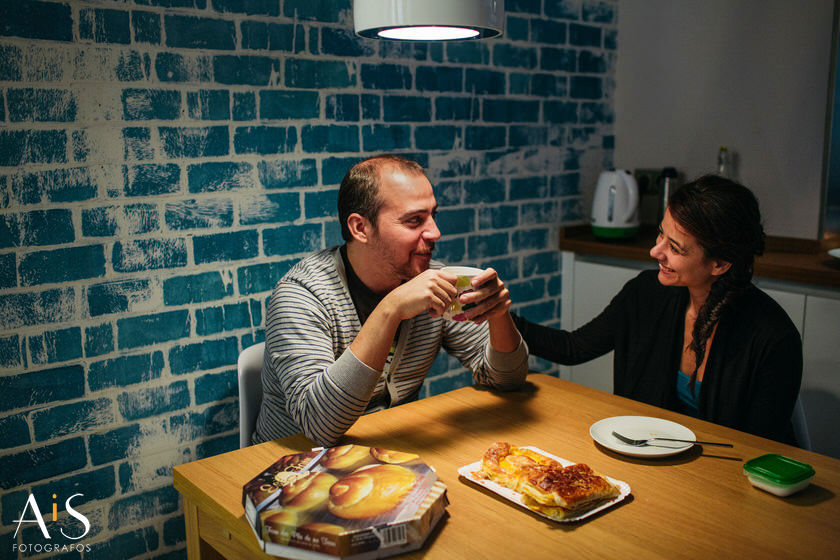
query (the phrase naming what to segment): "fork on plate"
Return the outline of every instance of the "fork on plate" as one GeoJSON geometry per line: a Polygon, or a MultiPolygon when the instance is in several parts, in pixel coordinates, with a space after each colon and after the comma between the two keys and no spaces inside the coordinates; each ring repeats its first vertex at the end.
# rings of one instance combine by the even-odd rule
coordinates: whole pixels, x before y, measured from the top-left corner
{"type": "Polygon", "coordinates": [[[654,440],[679,442],[695,444],[712,445],[726,447],[733,447],[733,445],[728,443],[709,442],[659,437],[654,437],[643,439],[633,439],[625,436],[613,431],[612,435],[625,444],[633,446],[640,446],[649,445],[649,442],[654,440]]]}

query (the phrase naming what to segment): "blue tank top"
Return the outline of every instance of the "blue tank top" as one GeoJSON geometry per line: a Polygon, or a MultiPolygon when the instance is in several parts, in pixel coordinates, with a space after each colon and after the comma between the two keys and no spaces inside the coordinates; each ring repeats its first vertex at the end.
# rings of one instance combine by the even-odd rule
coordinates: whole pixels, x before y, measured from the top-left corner
{"type": "Polygon", "coordinates": [[[678,371],[677,378],[677,394],[679,399],[684,406],[683,413],[697,417],[699,413],[699,397],[701,386],[701,381],[695,380],[695,390],[692,396],[690,385],[690,376],[681,371],[678,371]]]}

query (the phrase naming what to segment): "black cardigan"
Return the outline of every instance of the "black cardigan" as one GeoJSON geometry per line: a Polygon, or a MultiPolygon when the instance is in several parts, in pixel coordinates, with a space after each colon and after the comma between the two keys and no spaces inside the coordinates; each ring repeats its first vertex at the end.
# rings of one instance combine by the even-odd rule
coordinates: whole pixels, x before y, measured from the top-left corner
{"type": "MultiPolygon", "coordinates": [[[[721,317],[710,350],[699,394],[699,415],[702,419],[750,433],[788,443],[794,443],[791,415],[798,395],[802,372],[802,348],[800,335],[786,313],[773,299],[752,285],[721,317]]],[[[671,410],[682,411],[676,391],[676,382],[683,344],[684,320],[689,298],[687,288],[663,286],[657,279],[658,270],[648,270],[641,273],[626,284],[599,316],[573,332],[548,328],[514,315],[514,320],[532,354],[565,365],[574,365],[588,361],[614,350],[614,390],[615,394],[671,410]]]]}

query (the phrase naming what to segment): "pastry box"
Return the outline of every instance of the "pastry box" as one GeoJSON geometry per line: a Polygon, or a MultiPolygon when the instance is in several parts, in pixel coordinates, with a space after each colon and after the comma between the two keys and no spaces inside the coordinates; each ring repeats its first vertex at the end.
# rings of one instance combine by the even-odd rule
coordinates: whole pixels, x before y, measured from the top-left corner
{"type": "Polygon", "coordinates": [[[247,518],[262,549],[268,554],[297,559],[336,558],[362,560],[386,557],[420,548],[428,535],[443,515],[447,506],[446,487],[431,468],[415,454],[357,445],[331,447],[283,456],[243,487],[243,504],[247,518]]]}

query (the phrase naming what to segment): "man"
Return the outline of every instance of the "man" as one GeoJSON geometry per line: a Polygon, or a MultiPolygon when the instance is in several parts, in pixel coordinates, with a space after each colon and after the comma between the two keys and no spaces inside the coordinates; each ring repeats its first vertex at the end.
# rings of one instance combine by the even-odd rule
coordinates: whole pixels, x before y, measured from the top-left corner
{"type": "Polygon", "coordinates": [[[300,261],[280,280],[270,299],[266,320],[266,352],[262,375],[264,397],[253,440],[261,442],[303,431],[306,436],[322,446],[332,446],[361,415],[415,399],[441,345],[470,369],[476,382],[504,390],[520,387],[527,373],[527,349],[509,315],[509,293],[492,268],[486,270],[472,281],[477,290],[460,296],[462,304],[478,303],[467,312],[468,321],[456,322],[440,318],[457,293],[455,276],[437,270],[441,265],[431,260],[435,243],[441,236],[434,219],[437,207],[432,188],[420,165],[394,155],[371,158],[354,166],[343,179],[337,200],[344,245],[318,252],[300,261]]]}

